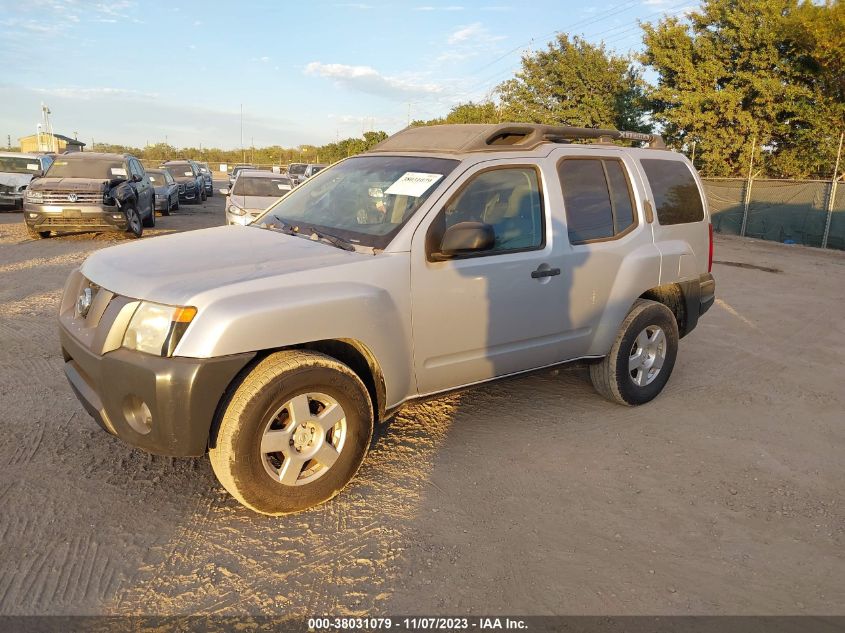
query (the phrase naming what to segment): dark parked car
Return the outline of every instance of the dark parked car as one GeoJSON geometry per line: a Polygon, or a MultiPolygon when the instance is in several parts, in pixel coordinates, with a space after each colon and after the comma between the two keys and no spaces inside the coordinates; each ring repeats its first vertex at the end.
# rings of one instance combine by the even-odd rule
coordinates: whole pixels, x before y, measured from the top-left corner
{"type": "Polygon", "coordinates": [[[179,187],[172,175],[165,169],[149,170],[146,172],[155,191],[155,211],[161,211],[162,215],[168,216],[172,210],[179,210],[179,187]]]}
{"type": "Polygon", "coordinates": [[[133,237],[140,237],[144,227],[155,226],[154,190],[140,162],[132,155],[86,152],[58,155],[43,178],[33,179],[27,188],[24,206],[24,217],[29,234],[34,238],[50,237],[51,232],[126,231],[133,237]]]}
{"type": "Polygon", "coordinates": [[[230,168],[229,175],[229,188],[231,189],[234,185],[234,183],[240,171],[245,170],[256,170],[258,167],[248,164],[238,164],[230,168]]]}
{"type": "Polygon", "coordinates": [[[191,202],[197,204],[206,199],[204,179],[196,163],[188,160],[173,160],[164,163],[160,166],[168,171],[178,184],[180,202],[191,202]]]}
{"type": "Polygon", "coordinates": [[[205,190],[207,197],[213,196],[213,178],[212,173],[207,163],[199,162],[195,164],[197,164],[204,179],[205,190]]]}

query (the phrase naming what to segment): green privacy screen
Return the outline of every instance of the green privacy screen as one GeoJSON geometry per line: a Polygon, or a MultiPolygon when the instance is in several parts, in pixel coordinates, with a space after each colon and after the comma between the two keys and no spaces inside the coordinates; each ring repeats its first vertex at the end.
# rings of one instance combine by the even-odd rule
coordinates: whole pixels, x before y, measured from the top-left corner
{"type": "MultiPolygon", "coordinates": [[[[827,204],[831,189],[831,181],[763,180],[754,180],[752,186],[745,236],[767,240],[800,244],[817,247],[822,246],[827,216],[827,204]]],[[[741,179],[703,179],[714,228],[717,232],[739,235],[742,228],[746,181],[741,179]]],[[[845,184],[840,184],[836,192],[827,246],[845,251],[845,184]]]]}

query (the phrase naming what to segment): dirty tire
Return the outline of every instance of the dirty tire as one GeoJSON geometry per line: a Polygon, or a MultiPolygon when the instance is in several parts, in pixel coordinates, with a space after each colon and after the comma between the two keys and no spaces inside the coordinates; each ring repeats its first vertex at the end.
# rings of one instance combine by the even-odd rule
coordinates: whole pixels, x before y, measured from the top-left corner
{"type": "Polygon", "coordinates": [[[373,410],[367,390],[359,378],[347,366],[324,354],[302,350],[289,350],[272,354],[257,364],[243,379],[224,403],[220,426],[209,454],[211,464],[216,476],[225,489],[242,504],[257,512],[270,515],[281,515],[299,512],[329,500],[339,493],[354,476],[366,455],[373,432],[373,410]],[[346,438],[335,462],[318,479],[298,485],[285,485],[268,475],[260,448],[265,429],[277,410],[294,397],[304,393],[323,393],[334,399],[343,409],[346,422],[346,438]]]}
{"type": "Polygon", "coordinates": [[[650,300],[638,299],[622,323],[616,339],[608,355],[599,362],[590,365],[590,375],[593,386],[601,395],[614,402],[624,405],[637,405],[646,403],[655,398],[662,390],[670,377],[677,355],[679,334],[676,320],[670,309],[663,304],[650,300]],[[655,326],[661,328],[666,336],[665,358],[659,372],[650,383],[642,386],[636,384],[631,374],[629,363],[631,352],[640,334],[648,328],[655,326]]]}
{"type": "Polygon", "coordinates": [[[51,234],[50,231],[38,231],[34,229],[28,225],[26,226],[28,235],[31,239],[35,239],[35,240],[48,238],[51,234]]]}
{"type": "Polygon", "coordinates": [[[128,225],[126,233],[131,238],[140,238],[143,233],[143,223],[137,209],[133,206],[128,206],[125,212],[127,219],[128,225]]]}

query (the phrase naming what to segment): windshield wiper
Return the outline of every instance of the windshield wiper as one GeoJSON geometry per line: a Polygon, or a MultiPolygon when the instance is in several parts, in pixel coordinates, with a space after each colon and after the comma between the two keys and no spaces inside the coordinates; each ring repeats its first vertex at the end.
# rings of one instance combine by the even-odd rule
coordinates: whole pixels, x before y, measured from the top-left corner
{"type": "Polygon", "coordinates": [[[267,223],[267,228],[277,230],[285,234],[289,235],[302,237],[308,239],[314,239],[321,240],[343,250],[352,251],[356,250],[355,245],[351,242],[337,236],[326,233],[322,231],[318,231],[312,227],[301,227],[297,225],[290,225],[274,214],[273,216],[277,222],[267,223]]]}
{"type": "Polygon", "coordinates": [[[300,232],[305,234],[310,233],[311,236],[331,244],[344,250],[351,251],[355,251],[355,245],[351,242],[337,236],[320,231],[318,231],[312,227],[305,227],[299,230],[300,232]]]}

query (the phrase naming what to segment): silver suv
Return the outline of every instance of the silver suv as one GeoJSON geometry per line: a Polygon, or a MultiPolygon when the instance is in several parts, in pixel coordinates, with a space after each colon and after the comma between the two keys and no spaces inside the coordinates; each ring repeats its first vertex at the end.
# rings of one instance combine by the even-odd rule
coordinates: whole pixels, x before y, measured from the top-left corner
{"type": "Polygon", "coordinates": [[[661,137],[608,130],[504,124],[438,126],[403,130],[365,154],[339,162],[287,194],[248,227],[218,227],[109,248],[92,254],[67,282],[58,318],[68,380],[82,403],[105,430],[144,450],[169,455],[208,455],[220,483],[243,504],[259,512],[276,515],[299,511],[332,498],[353,478],[370,445],[374,426],[410,400],[578,359],[588,363],[596,391],[622,405],[640,405],[656,398],[672,374],[680,338],[689,333],[713,302],[712,235],[699,177],[685,156],[662,149],[661,137]],[[612,141],[644,142],[649,148],[627,148],[612,141]]]}

